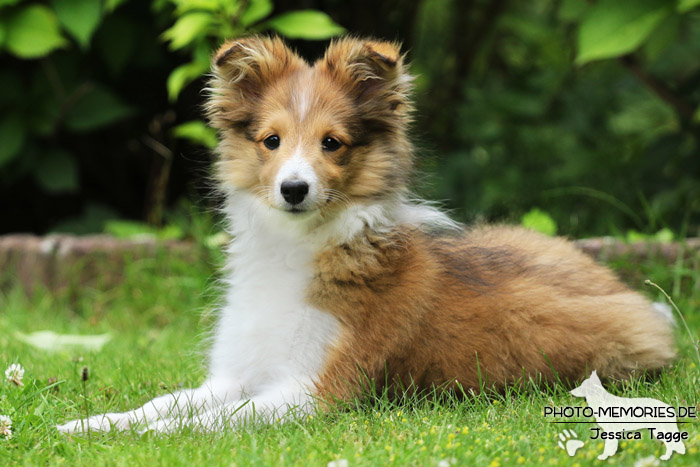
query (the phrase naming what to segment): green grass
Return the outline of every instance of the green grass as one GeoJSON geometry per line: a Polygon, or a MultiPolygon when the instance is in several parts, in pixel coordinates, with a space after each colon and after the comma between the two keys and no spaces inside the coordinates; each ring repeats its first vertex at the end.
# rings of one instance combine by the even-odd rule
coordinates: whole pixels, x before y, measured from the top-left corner
{"type": "MultiPolygon", "coordinates": [[[[198,385],[204,377],[201,361],[218,296],[211,261],[181,262],[163,257],[130,262],[124,271],[125,281],[119,287],[105,291],[76,287],[58,295],[39,290],[29,298],[16,287],[0,295],[0,371],[16,361],[25,366],[24,388],[0,382],[0,413],[12,417],[14,438],[0,440],[0,465],[14,464],[119,465],[325,465],[333,459],[347,459],[350,465],[436,465],[443,460],[456,465],[578,465],[603,464],[595,459],[602,451],[602,441],[588,440],[590,424],[569,425],[585,443],[573,459],[557,447],[557,436],[564,426],[550,423],[543,416],[544,406],[584,406],[585,402],[572,396],[561,387],[536,388],[529,384],[502,395],[481,395],[460,401],[448,398],[439,402],[416,398],[400,405],[381,398],[357,408],[270,426],[251,426],[216,434],[205,434],[189,431],[170,435],[138,434],[134,432],[63,436],[54,429],[55,424],[84,415],[131,409],[169,391],[198,385]],[[17,341],[15,331],[27,333],[47,329],[62,333],[97,334],[108,332],[114,337],[101,351],[61,351],[50,354],[17,341]],[[91,372],[84,391],[79,373],[85,365],[91,372]]],[[[677,329],[680,357],[675,365],[656,379],[609,384],[609,392],[628,397],[655,397],[673,405],[699,405],[699,366],[685,330],[677,329]]],[[[622,260],[614,265],[636,288],[644,288],[643,279],[649,278],[672,292],[696,337],[700,328],[700,272],[684,261],[671,268],[653,261],[636,264],[622,260]]],[[[663,445],[643,433],[644,440],[621,442],[618,452],[605,464],[632,465],[637,459],[663,454],[663,445]]],[[[680,427],[690,435],[685,456],[674,455],[668,465],[700,465],[700,424],[685,424],[680,427]]],[[[649,286],[643,291],[656,300],[662,296],[649,286]]]]}

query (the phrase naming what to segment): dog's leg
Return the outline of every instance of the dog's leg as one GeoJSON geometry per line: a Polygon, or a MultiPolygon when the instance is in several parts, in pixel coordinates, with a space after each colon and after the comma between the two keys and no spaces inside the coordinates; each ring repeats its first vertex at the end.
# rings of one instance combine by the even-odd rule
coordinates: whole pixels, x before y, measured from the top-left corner
{"type": "Polygon", "coordinates": [[[618,446],[618,439],[606,439],[605,441],[604,450],[602,454],[598,456],[598,460],[604,460],[616,453],[618,446]]]}
{"type": "Polygon", "coordinates": [[[185,418],[172,418],[162,419],[149,425],[148,429],[158,432],[174,432],[186,426],[197,430],[210,431],[217,431],[223,428],[235,428],[244,423],[257,421],[266,423],[283,422],[294,416],[306,415],[314,412],[316,408],[314,398],[311,394],[312,385],[294,380],[288,380],[269,385],[256,395],[249,399],[244,399],[220,405],[210,410],[193,414],[185,418]]]}
{"type": "Polygon", "coordinates": [[[101,414],[85,419],[77,419],[58,426],[58,430],[67,433],[93,431],[109,431],[113,428],[123,430],[135,425],[145,425],[156,424],[158,420],[167,419],[171,420],[188,419],[199,413],[205,413],[220,405],[229,403],[240,398],[240,391],[229,383],[210,379],[197,389],[189,389],[158,397],[150,401],[141,407],[127,412],[101,414]]]}

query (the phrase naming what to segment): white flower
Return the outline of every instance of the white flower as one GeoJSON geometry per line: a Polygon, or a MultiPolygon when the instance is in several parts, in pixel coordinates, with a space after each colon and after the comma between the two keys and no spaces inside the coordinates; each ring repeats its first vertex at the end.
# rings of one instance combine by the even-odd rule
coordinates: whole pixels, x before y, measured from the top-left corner
{"type": "Polygon", "coordinates": [[[660,465],[659,461],[654,455],[639,459],[635,462],[634,467],[656,467],[660,465]]]}
{"type": "Polygon", "coordinates": [[[327,465],[327,467],[348,467],[348,460],[346,459],[337,459],[339,460],[330,461],[327,465]]]}
{"type": "Polygon", "coordinates": [[[9,439],[12,438],[12,430],[11,432],[12,423],[11,419],[7,416],[3,415],[0,415],[0,436],[4,436],[5,439],[9,439]]]}
{"type": "Polygon", "coordinates": [[[22,380],[24,373],[24,369],[19,363],[14,363],[9,366],[5,371],[5,375],[8,381],[15,384],[19,386],[23,386],[22,380]]]}

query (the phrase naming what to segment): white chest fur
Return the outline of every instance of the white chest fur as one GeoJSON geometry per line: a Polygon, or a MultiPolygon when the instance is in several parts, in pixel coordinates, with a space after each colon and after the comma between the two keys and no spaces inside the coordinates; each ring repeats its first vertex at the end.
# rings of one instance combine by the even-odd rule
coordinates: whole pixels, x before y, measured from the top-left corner
{"type": "Polygon", "coordinates": [[[210,378],[217,380],[228,380],[248,394],[254,394],[276,382],[293,379],[306,385],[315,380],[321,370],[329,344],[337,337],[339,329],[338,321],[329,314],[309,306],[305,300],[305,294],[313,275],[313,258],[319,247],[307,238],[292,231],[285,218],[248,198],[243,198],[232,201],[229,213],[233,218],[233,232],[235,238],[229,250],[230,263],[226,279],[229,288],[225,305],[221,310],[210,355],[210,378]]]}

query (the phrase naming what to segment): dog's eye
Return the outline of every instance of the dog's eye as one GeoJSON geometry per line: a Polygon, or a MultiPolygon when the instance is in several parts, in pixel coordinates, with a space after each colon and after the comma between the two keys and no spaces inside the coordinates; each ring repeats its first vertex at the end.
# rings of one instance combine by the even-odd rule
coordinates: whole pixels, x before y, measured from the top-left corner
{"type": "Polygon", "coordinates": [[[280,145],[280,139],[278,135],[271,135],[264,139],[263,143],[268,149],[273,150],[277,149],[280,145]]]}
{"type": "Polygon", "coordinates": [[[325,137],[322,142],[322,146],[323,150],[332,152],[338,150],[342,145],[343,144],[336,139],[331,137],[325,137]]]}

